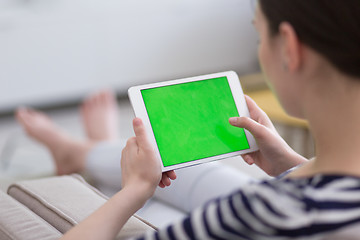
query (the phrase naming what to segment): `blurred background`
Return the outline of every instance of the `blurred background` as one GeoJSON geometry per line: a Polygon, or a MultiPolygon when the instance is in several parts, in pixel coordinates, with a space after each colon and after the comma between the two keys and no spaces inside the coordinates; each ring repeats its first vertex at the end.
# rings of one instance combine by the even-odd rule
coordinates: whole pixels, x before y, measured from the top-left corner
{"type": "MultiPolygon", "coordinates": [[[[0,189],[6,189],[9,183],[21,179],[52,175],[54,171],[51,155],[44,147],[29,138],[13,118],[13,111],[20,106],[28,106],[45,111],[61,128],[78,138],[85,137],[77,107],[87,95],[104,88],[111,88],[117,95],[120,108],[119,112],[120,136],[126,138],[133,135],[131,124],[133,113],[127,97],[127,90],[130,86],[231,70],[237,72],[246,93],[252,96],[274,121],[279,131],[297,151],[308,157],[313,154],[313,144],[308,132],[306,123],[290,118],[284,113],[267,87],[260,72],[257,56],[257,35],[251,23],[254,12],[253,1],[247,0],[111,0],[104,1],[94,0],[0,0],[0,189]]],[[[257,167],[244,166],[241,157],[223,161],[241,170],[260,177],[266,177],[257,167]]]]}
{"type": "Polygon", "coordinates": [[[236,70],[240,75],[258,71],[256,52],[256,34],[251,24],[253,10],[249,0],[199,0],[195,1],[187,0],[109,0],[105,1],[93,0],[0,0],[0,112],[10,112],[19,105],[30,105],[38,107],[45,107],[77,102],[90,92],[105,87],[113,88],[120,96],[125,96],[128,87],[136,84],[180,78],[228,70],[236,70]]]}

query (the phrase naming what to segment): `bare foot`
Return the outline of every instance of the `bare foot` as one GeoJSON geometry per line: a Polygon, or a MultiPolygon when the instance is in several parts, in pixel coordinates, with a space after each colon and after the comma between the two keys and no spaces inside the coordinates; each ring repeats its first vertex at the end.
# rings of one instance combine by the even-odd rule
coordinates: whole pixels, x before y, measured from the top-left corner
{"type": "Polygon", "coordinates": [[[48,147],[54,159],[56,167],[56,173],[59,175],[69,174],[83,171],[85,167],[85,159],[88,152],[93,146],[92,141],[79,141],[72,138],[62,131],[59,127],[55,125],[49,117],[42,113],[31,109],[22,108],[16,111],[16,118],[29,136],[48,147]]]}
{"type": "Polygon", "coordinates": [[[95,141],[114,140],[118,140],[118,133],[119,129],[118,124],[118,106],[114,94],[110,91],[104,90],[92,95],[87,99],[83,103],[81,107],[81,113],[83,121],[84,128],[88,138],[95,141]]]}

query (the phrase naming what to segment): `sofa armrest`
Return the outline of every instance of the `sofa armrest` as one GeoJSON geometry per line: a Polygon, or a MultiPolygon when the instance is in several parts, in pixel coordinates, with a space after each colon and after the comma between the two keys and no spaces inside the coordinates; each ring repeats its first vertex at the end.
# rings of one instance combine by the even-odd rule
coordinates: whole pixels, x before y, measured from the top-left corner
{"type": "Polygon", "coordinates": [[[34,213],[24,206],[12,198],[2,191],[0,191],[0,239],[5,240],[36,240],[40,239],[47,240],[53,240],[58,239],[63,235],[47,222],[34,213]]]}
{"type": "MultiPolygon", "coordinates": [[[[106,202],[108,198],[96,189],[91,186],[79,175],[73,175],[69,176],[64,176],[52,177],[40,179],[24,181],[13,184],[8,188],[8,194],[34,212],[57,229],[59,232],[64,233],[88,216],[106,202]]],[[[125,239],[143,234],[148,231],[153,231],[156,229],[148,223],[136,216],[132,216],[128,221],[118,235],[117,239],[125,239]]]]}

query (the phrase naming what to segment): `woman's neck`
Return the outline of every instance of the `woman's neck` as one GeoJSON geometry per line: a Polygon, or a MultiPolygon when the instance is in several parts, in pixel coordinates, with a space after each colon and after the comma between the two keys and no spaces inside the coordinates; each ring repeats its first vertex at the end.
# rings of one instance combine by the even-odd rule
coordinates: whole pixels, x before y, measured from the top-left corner
{"type": "Polygon", "coordinates": [[[324,79],[322,86],[308,90],[304,99],[304,113],[309,122],[310,128],[314,138],[316,146],[316,158],[308,164],[299,169],[294,175],[313,175],[317,173],[340,174],[360,176],[360,79],[346,79],[346,77],[333,75],[330,79],[324,79]]]}

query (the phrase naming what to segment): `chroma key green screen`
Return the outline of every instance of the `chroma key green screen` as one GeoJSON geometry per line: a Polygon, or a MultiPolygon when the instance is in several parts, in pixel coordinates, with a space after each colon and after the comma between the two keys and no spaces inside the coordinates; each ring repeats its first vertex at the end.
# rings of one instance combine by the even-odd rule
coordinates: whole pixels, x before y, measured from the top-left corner
{"type": "Polygon", "coordinates": [[[210,79],[142,90],[141,92],[147,111],[162,160],[165,167],[188,162],[217,155],[229,153],[250,148],[245,134],[244,129],[234,127],[229,124],[228,119],[239,115],[226,77],[220,77],[218,78],[210,79]]]}

